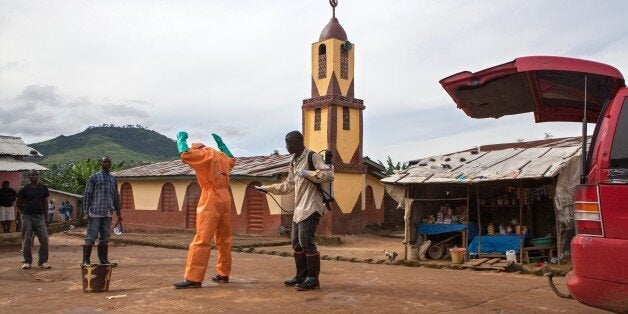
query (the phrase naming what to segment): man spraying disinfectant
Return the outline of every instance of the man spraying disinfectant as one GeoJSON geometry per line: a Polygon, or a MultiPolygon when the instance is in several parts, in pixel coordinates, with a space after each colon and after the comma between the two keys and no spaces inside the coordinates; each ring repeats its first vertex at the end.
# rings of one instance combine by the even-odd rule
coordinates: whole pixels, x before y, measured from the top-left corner
{"type": "Polygon", "coordinates": [[[211,278],[213,282],[228,283],[232,263],[231,254],[232,239],[230,217],[231,197],[229,191],[229,179],[228,175],[235,164],[236,160],[218,135],[212,134],[220,151],[207,147],[200,143],[193,143],[191,149],[187,144],[188,133],[180,131],[177,135],[177,142],[178,150],[181,155],[181,160],[195,170],[198,183],[201,188],[201,195],[198,203],[196,217],[196,234],[189,246],[185,271],[183,280],[174,284],[176,289],[193,288],[200,288],[205,275],[211,250],[211,241],[215,236],[215,242],[218,248],[217,274],[211,278]]]}

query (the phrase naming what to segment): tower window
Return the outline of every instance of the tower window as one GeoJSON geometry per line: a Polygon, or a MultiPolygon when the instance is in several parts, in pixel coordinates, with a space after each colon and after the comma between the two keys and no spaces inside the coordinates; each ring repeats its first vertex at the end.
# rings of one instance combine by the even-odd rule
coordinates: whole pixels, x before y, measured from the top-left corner
{"type": "Polygon", "coordinates": [[[316,108],[315,111],[314,126],[314,130],[317,131],[321,129],[321,108],[316,108]]]}
{"type": "Polygon", "coordinates": [[[350,112],[348,107],[343,107],[343,130],[350,130],[350,112]]]}
{"type": "Polygon", "coordinates": [[[326,77],[327,69],[326,47],[323,43],[322,43],[319,47],[318,56],[318,78],[321,79],[326,77]]]}
{"type": "Polygon", "coordinates": [[[348,79],[349,69],[349,60],[348,51],[344,49],[341,49],[340,64],[340,78],[343,79],[348,79]]]}

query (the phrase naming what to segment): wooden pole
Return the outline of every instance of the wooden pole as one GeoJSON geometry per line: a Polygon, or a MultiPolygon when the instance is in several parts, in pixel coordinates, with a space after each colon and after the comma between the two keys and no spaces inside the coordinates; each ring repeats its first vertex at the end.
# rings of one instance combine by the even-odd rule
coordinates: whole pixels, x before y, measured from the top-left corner
{"type": "MultiPolygon", "coordinates": [[[[521,199],[519,202],[519,223],[520,229],[519,227],[520,232],[519,236],[521,237],[520,242],[520,249],[519,260],[522,265],[523,263],[523,248],[525,240],[521,231],[521,227],[523,224],[523,207],[521,199]]],[[[522,193],[522,183],[523,182],[519,181],[519,188],[522,193]]]]}
{"type": "Polygon", "coordinates": [[[476,185],[476,202],[478,221],[478,257],[482,258],[481,257],[481,248],[482,230],[480,212],[479,190],[479,185],[480,184],[476,185]]]}

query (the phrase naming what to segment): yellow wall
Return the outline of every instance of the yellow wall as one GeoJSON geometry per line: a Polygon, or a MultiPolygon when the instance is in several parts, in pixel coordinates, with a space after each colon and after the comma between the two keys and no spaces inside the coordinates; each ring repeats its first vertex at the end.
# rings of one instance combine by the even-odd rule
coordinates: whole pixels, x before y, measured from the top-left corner
{"type": "MultiPolygon", "coordinates": [[[[157,210],[162,187],[167,182],[171,182],[175,188],[179,209],[182,210],[185,195],[188,185],[195,181],[189,180],[168,181],[154,180],[139,180],[137,181],[119,181],[119,187],[126,182],[130,183],[132,187],[135,206],[137,210],[157,210]]],[[[237,214],[241,214],[247,185],[233,180],[230,183],[237,214]]],[[[271,214],[282,214],[281,210],[277,204],[267,195],[267,200],[271,214]]],[[[289,198],[294,198],[293,193],[287,196],[288,201],[283,200],[281,197],[275,196],[286,210],[292,210],[294,206],[289,198]]],[[[267,185],[277,183],[268,181],[260,184],[267,185]]],[[[253,181],[244,181],[249,183],[253,181]]]]}
{"type": "Polygon", "coordinates": [[[230,183],[231,188],[235,205],[237,214],[241,214],[244,199],[247,185],[241,183],[234,180],[233,179],[230,183]]]}
{"type": "Polygon", "coordinates": [[[334,197],[338,205],[343,213],[350,213],[358,199],[364,187],[364,175],[351,173],[336,173],[334,175],[334,197]]]}
{"type": "Polygon", "coordinates": [[[360,125],[359,117],[360,113],[360,109],[349,108],[350,122],[350,130],[343,130],[343,111],[342,107],[333,106],[337,111],[337,141],[336,146],[341,158],[344,163],[349,163],[360,143],[360,133],[359,129],[360,125]]]}
{"type": "Polygon", "coordinates": [[[151,181],[118,181],[120,185],[126,182],[132,185],[132,190],[134,199],[134,203],[136,210],[155,210],[157,209],[162,186],[166,182],[159,180],[151,181]]]}
{"type": "Polygon", "coordinates": [[[340,67],[341,45],[345,42],[335,39],[334,38],[312,44],[311,57],[312,55],[312,76],[317,87],[320,95],[326,95],[332,72],[334,72],[338,81],[342,95],[346,96],[348,92],[350,84],[354,76],[354,67],[355,45],[354,45],[352,50],[348,52],[349,62],[349,68],[348,79],[340,79],[340,67]],[[318,80],[318,51],[321,44],[326,44],[327,64],[327,74],[325,78],[318,80]]]}
{"type": "Polygon", "coordinates": [[[317,131],[314,131],[315,110],[304,110],[304,118],[305,120],[303,133],[304,137],[304,142],[305,146],[311,149],[316,152],[328,148],[328,140],[327,136],[328,124],[328,112],[329,108],[327,107],[325,108],[321,108],[321,129],[317,131]]]}
{"type": "Polygon", "coordinates": [[[367,174],[366,177],[366,185],[371,186],[373,191],[373,195],[376,207],[378,208],[382,208],[383,204],[384,192],[385,192],[383,184],[376,177],[367,174]]]}

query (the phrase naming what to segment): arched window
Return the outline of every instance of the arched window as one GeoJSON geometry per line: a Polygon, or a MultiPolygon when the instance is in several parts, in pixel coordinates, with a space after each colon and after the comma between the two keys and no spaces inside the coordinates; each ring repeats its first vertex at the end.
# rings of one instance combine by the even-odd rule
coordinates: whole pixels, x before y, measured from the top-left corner
{"type": "Polygon", "coordinates": [[[367,186],[365,190],[365,209],[372,210],[372,209],[376,209],[376,206],[374,198],[373,190],[371,186],[367,186]]]}
{"type": "Polygon", "coordinates": [[[319,47],[318,52],[318,78],[321,79],[326,77],[327,71],[327,65],[326,48],[325,44],[321,44],[319,47]]]}
{"type": "Polygon", "coordinates": [[[343,130],[350,130],[350,111],[348,107],[343,107],[343,130]]]}
{"type": "Polygon", "coordinates": [[[178,211],[178,205],[175,188],[173,184],[167,181],[162,187],[161,194],[158,207],[158,210],[164,212],[171,212],[178,211]]]}
{"type": "Polygon", "coordinates": [[[315,109],[314,126],[314,130],[317,131],[321,129],[321,108],[317,108],[315,109]]]}
{"type": "Polygon", "coordinates": [[[344,49],[341,49],[340,66],[340,78],[343,79],[348,79],[349,67],[349,60],[348,51],[344,49]]]}
{"type": "Polygon", "coordinates": [[[123,211],[130,210],[135,210],[133,194],[132,187],[128,182],[124,182],[121,187],[120,198],[121,208],[123,211]]]}
{"type": "Polygon", "coordinates": [[[191,229],[195,229],[196,223],[196,211],[201,192],[200,186],[195,182],[191,182],[186,189],[186,193],[183,206],[185,211],[186,219],[186,228],[191,229]]]}

